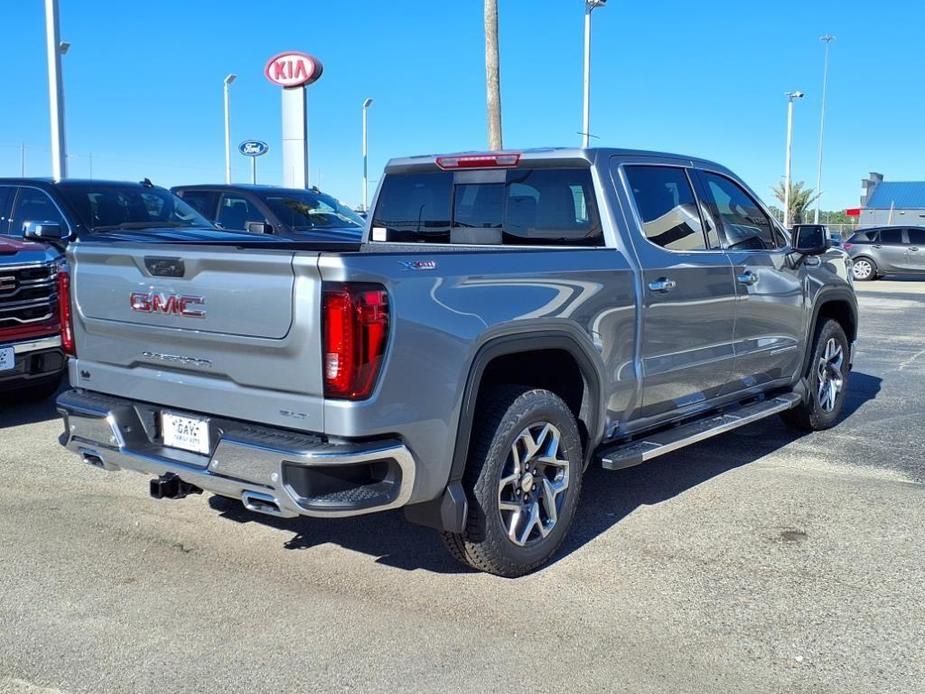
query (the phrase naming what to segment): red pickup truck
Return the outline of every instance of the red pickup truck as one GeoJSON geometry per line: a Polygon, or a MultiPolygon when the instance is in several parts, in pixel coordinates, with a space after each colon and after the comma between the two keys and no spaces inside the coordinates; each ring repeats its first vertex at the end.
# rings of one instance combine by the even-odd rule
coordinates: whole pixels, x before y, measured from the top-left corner
{"type": "MultiPolygon", "coordinates": [[[[54,248],[0,235],[0,395],[15,391],[15,396],[46,397],[57,390],[66,368],[66,360],[62,342],[59,296],[67,296],[67,274],[59,271],[61,260],[54,248]]],[[[64,302],[64,311],[70,308],[64,302]]]]}

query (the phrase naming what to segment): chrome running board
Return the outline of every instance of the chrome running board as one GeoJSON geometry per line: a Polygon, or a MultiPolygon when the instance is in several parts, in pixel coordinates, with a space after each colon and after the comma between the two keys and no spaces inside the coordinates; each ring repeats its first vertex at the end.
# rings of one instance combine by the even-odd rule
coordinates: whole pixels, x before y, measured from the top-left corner
{"type": "Polygon", "coordinates": [[[603,468],[610,470],[618,470],[634,466],[664,454],[749,424],[797,406],[801,401],[801,397],[795,393],[787,393],[779,396],[715,414],[648,435],[644,434],[637,440],[602,448],[597,454],[603,468]]]}

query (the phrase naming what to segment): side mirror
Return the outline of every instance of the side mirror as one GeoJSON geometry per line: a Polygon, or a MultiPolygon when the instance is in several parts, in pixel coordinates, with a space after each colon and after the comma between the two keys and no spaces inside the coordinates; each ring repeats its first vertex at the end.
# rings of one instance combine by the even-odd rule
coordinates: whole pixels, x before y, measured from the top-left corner
{"type": "Polygon", "coordinates": [[[819,255],[825,253],[831,246],[831,242],[826,227],[822,225],[810,224],[795,225],[792,232],[792,242],[791,246],[794,251],[803,255],[819,255]]]}
{"type": "Polygon", "coordinates": [[[23,235],[25,239],[43,242],[65,241],[69,236],[68,231],[60,224],[56,222],[46,221],[27,221],[23,223],[23,235]]]}
{"type": "Polygon", "coordinates": [[[246,222],[246,230],[251,233],[264,234],[270,234],[274,233],[274,229],[272,225],[268,223],[260,221],[246,222]]]}

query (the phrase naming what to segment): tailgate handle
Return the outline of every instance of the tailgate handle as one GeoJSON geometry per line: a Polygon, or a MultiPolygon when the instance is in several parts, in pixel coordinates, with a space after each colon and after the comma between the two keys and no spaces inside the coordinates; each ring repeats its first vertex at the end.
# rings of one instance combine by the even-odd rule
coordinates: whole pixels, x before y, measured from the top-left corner
{"type": "Polygon", "coordinates": [[[185,266],[183,260],[177,257],[165,257],[145,256],[144,261],[147,271],[152,275],[162,277],[183,277],[185,273],[185,266]]]}

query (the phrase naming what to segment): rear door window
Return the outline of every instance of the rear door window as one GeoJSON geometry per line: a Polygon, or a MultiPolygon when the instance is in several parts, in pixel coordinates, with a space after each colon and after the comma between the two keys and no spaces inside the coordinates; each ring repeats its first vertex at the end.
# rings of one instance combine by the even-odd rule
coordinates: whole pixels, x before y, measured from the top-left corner
{"type": "Polygon", "coordinates": [[[473,170],[457,172],[444,171],[386,175],[373,217],[371,241],[522,245],[603,245],[603,236],[589,169],[535,169],[518,168],[506,170],[473,170]]]}
{"type": "Polygon", "coordinates": [[[198,212],[211,221],[216,221],[216,210],[219,194],[218,192],[205,190],[188,190],[177,192],[180,197],[198,212]]]}
{"type": "Polygon", "coordinates": [[[701,173],[710,206],[715,210],[720,219],[728,248],[732,250],[772,250],[784,246],[784,239],[775,232],[771,220],[762,210],[758,203],[740,186],[729,178],[708,172],[701,173]]]}
{"type": "Polygon", "coordinates": [[[652,243],[672,251],[695,251],[707,249],[701,220],[695,196],[684,168],[661,166],[629,166],[624,168],[642,223],[644,236],[652,243]]]}
{"type": "Polygon", "coordinates": [[[883,245],[903,245],[903,228],[891,228],[889,229],[884,229],[880,231],[878,242],[883,245]]]}

